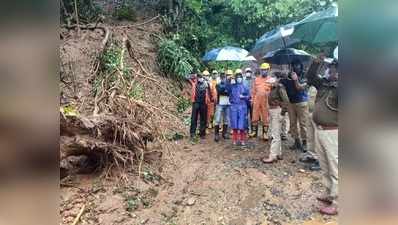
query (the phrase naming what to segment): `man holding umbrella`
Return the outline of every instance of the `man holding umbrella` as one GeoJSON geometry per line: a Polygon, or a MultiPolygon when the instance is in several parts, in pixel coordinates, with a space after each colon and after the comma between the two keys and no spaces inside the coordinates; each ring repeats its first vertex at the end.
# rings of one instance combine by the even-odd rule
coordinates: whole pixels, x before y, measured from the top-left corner
{"type": "Polygon", "coordinates": [[[294,145],[290,148],[301,150],[302,152],[306,151],[307,139],[307,130],[309,113],[308,100],[309,99],[307,91],[305,82],[303,78],[303,66],[301,62],[297,61],[292,64],[293,71],[290,74],[288,78],[281,79],[280,83],[284,84],[290,103],[288,109],[289,113],[290,125],[290,130],[291,134],[294,139],[294,145]],[[300,128],[300,135],[298,128],[298,123],[300,128]]]}

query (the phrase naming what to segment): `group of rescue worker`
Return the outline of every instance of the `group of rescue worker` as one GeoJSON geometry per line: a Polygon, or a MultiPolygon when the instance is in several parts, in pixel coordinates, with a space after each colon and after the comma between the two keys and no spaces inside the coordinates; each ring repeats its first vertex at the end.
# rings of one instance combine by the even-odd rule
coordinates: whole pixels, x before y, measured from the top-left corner
{"type": "Polygon", "coordinates": [[[246,147],[248,138],[257,138],[259,134],[264,141],[270,141],[269,154],[261,160],[265,163],[272,163],[282,160],[282,141],[287,139],[287,120],[289,119],[289,132],[294,141],[290,149],[299,149],[302,153],[300,162],[307,163],[310,170],[322,170],[326,182],[327,192],[317,199],[327,205],[320,208],[321,213],[332,215],[337,214],[338,155],[337,92],[337,82],[338,78],[337,61],[327,65],[324,61],[324,56],[322,55],[313,61],[305,73],[303,65],[298,62],[288,66],[285,71],[279,72],[271,71],[271,64],[263,63],[254,71],[249,67],[244,70],[238,69],[234,72],[228,69],[220,73],[214,69],[211,73],[206,70],[191,77],[192,91],[191,97],[192,105],[192,111],[190,133],[191,139],[195,139],[198,119],[200,121],[199,134],[201,139],[205,138],[210,129],[214,129],[214,141],[219,142],[221,138],[229,140],[232,133],[232,145],[246,147]],[[316,97],[312,93],[311,89],[316,91],[316,97]]]}

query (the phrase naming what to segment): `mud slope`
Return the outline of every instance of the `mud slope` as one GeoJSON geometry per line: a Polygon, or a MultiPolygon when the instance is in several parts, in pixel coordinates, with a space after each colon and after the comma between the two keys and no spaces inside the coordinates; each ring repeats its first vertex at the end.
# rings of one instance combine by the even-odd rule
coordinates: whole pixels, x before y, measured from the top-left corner
{"type": "MultiPolygon", "coordinates": [[[[193,146],[185,141],[179,142],[175,150],[166,154],[160,166],[156,168],[147,167],[143,180],[136,180],[126,186],[122,184],[118,185],[102,180],[89,181],[78,188],[63,188],[61,199],[64,208],[71,208],[62,212],[64,224],[68,223],[84,203],[91,205],[83,218],[87,224],[175,224],[179,225],[192,224],[202,224],[215,225],[222,224],[235,225],[276,224],[322,224],[332,221],[336,222],[337,217],[322,217],[317,211],[318,203],[315,198],[324,189],[318,172],[308,172],[300,169],[304,166],[297,162],[298,153],[288,150],[287,143],[284,144],[284,159],[273,165],[265,165],[259,160],[267,151],[267,143],[259,142],[250,149],[234,149],[228,140],[220,144],[215,144],[210,137],[202,143],[193,146]]],[[[80,183],[85,178],[77,177],[80,183]]]]}

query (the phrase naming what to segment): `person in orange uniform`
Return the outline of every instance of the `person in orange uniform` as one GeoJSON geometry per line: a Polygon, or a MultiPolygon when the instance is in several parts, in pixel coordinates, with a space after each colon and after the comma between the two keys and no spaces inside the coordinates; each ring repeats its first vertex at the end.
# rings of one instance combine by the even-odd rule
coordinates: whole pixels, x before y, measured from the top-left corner
{"type": "MultiPolygon", "coordinates": [[[[217,91],[216,89],[218,72],[219,71],[213,70],[210,78],[209,73],[210,72],[206,71],[203,72],[207,74],[206,76],[208,76],[208,80],[211,94],[213,95],[211,96],[217,96],[217,91]]],[[[217,104],[213,101],[212,101],[208,103],[208,107],[207,122],[208,120],[207,128],[209,129],[213,129],[213,122],[215,111],[215,104],[217,104]]]]}
{"type": "Polygon", "coordinates": [[[271,90],[271,84],[270,79],[271,79],[268,75],[271,67],[268,63],[264,63],[260,65],[260,76],[256,77],[253,83],[251,93],[253,105],[252,124],[252,132],[249,137],[258,137],[258,125],[261,120],[263,127],[263,131],[262,138],[267,141],[268,139],[268,130],[269,120],[268,115],[269,117],[268,107],[269,109],[268,102],[268,96],[271,90]]]}

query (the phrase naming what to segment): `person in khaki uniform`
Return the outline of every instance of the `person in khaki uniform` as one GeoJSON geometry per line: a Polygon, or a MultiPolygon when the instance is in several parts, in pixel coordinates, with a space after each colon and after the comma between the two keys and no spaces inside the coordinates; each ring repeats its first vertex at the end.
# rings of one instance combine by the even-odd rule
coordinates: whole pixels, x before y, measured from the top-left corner
{"type": "Polygon", "coordinates": [[[335,215],[338,213],[337,207],[338,189],[338,90],[338,74],[337,69],[338,65],[336,61],[331,64],[329,70],[329,76],[325,78],[321,78],[316,74],[317,69],[321,64],[322,58],[314,61],[307,74],[308,84],[315,86],[318,92],[316,98],[313,114],[311,122],[314,141],[314,148],[319,160],[327,191],[323,196],[316,197],[318,200],[327,204],[327,206],[323,206],[319,209],[322,214],[335,215]]]}
{"type": "Polygon", "coordinates": [[[288,103],[283,102],[281,106],[281,140],[287,140],[288,130],[288,125],[287,127],[288,121],[288,103]]]}
{"type": "Polygon", "coordinates": [[[265,163],[272,163],[278,160],[282,160],[282,154],[281,131],[281,114],[282,110],[281,106],[283,102],[283,98],[285,91],[283,85],[278,84],[275,78],[275,82],[271,79],[272,86],[273,86],[268,99],[269,104],[270,126],[270,131],[272,140],[270,146],[270,152],[268,158],[264,158],[261,160],[265,163]]]}
{"type": "Polygon", "coordinates": [[[280,81],[284,86],[286,90],[290,103],[288,109],[289,118],[290,122],[290,132],[294,140],[294,145],[290,148],[300,150],[303,152],[305,151],[307,142],[307,128],[309,119],[308,96],[305,83],[302,75],[303,73],[303,65],[300,63],[293,63],[293,73],[292,71],[289,78],[285,78],[280,81]],[[300,132],[299,131],[297,124],[299,124],[300,132]]]}

